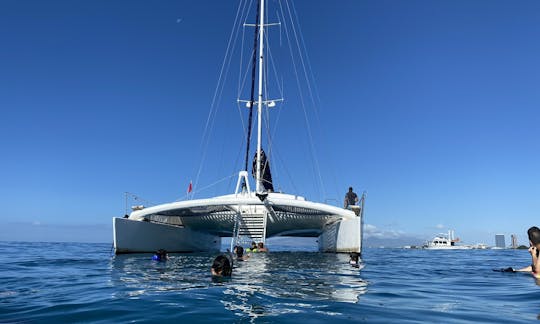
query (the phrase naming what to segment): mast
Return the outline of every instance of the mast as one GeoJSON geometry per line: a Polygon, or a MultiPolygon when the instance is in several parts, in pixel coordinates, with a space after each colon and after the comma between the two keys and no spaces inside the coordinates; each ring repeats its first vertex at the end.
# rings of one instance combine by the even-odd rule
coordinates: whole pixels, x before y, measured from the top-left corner
{"type": "Polygon", "coordinates": [[[258,94],[257,113],[258,117],[257,134],[257,150],[256,173],[256,192],[261,192],[261,151],[262,121],[263,89],[263,70],[264,28],[264,0],[260,0],[259,24],[259,63],[258,86],[258,94]]]}

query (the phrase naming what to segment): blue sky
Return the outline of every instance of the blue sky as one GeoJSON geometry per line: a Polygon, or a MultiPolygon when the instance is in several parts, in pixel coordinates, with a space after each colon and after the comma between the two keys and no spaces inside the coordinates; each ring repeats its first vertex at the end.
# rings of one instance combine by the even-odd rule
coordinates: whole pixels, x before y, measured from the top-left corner
{"type": "MultiPolygon", "coordinates": [[[[540,207],[540,109],[540,3],[536,1],[347,1],[298,1],[294,3],[315,81],[313,102],[305,93],[303,110],[291,63],[278,63],[277,84],[283,82],[285,103],[270,111],[275,155],[272,166],[278,188],[318,201],[340,202],[348,186],[368,193],[366,216],[369,235],[390,237],[409,236],[426,239],[451,227],[467,243],[483,242],[494,245],[494,233],[517,234],[523,244],[527,227],[537,224],[540,207]],[[315,148],[311,150],[304,108],[315,148]],[[313,155],[318,164],[323,184],[319,182],[313,155]]],[[[129,191],[155,204],[183,197],[190,180],[196,181],[205,146],[201,141],[237,8],[238,1],[4,1],[0,2],[0,152],[0,240],[112,242],[111,217],[124,215],[124,192],[129,191]]],[[[196,190],[225,178],[222,182],[198,193],[197,198],[233,191],[234,175],[242,166],[243,127],[247,111],[237,108],[240,45],[236,48],[221,97],[215,103],[215,120],[196,190]]],[[[275,27],[270,31],[273,55],[287,58],[289,52],[284,28],[275,27]]],[[[246,44],[253,42],[249,28],[244,36],[246,44]]],[[[270,96],[281,97],[275,87],[270,96]]]]}

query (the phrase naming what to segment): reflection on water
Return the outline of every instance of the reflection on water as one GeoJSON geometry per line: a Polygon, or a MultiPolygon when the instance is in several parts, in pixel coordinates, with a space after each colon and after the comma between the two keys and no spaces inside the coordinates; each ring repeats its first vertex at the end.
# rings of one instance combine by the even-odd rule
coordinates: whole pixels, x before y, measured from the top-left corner
{"type": "Polygon", "coordinates": [[[247,262],[237,262],[231,279],[213,282],[210,275],[210,266],[216,254],[173,254],[168,262],[154,262],[149,254],[110,256],[110,245],[59,243],[0,243],[0,322],[121,322],[211,322],[326,322],[357,321],[391,323],[416,322],[435,323],[529,323],[540,314],[539,289],[530,273],[504,273],[491,270],[512,266],[522,266],[530,263],[530,255],[524,250],[467,250],[441,251],[390,249],[365,249],[360,269],[348,265],[348,256],[305,252],[256,254],[247,262]]]}
{"type": "Polygon", "coordinates": [[[313,311],[313,302],[322,301],[332,301],[352,303],[358,302],[359,296],[367,292],[367,283],[361,277],[362,262],[358,269],[349,265],[347,255],[311,253],[254,253],[248,261],[235,261],[232,279],[212,282],[210,274],[210,267],[215,254],[172,254],[168,262],[157,262],[150,260],[151,256],[146,254],[128,255],[118,255],[111,260],[111,285],[116,286],[114,297],[136,299],[142,296],[174,291],[184,291],[198,289],[210,290],[219,289],[217,297],[225,308],[237,315],[255,318],[261,316],[303,312],[308,309],[313,311]]]}

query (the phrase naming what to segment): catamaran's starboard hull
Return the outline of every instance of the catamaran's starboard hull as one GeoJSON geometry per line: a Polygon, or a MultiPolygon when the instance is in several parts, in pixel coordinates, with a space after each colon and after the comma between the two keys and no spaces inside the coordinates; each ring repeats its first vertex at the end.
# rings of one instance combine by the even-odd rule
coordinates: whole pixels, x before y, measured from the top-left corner
{"type": "Polygon", "coordinates": [[[187,252],[210,251],[219,251],[221,243],[221,238],[207,233],[199,232],[182,227],[121,218],[113,218],[113,229],[115,253],[136,253],[153,252],[159,249],[164,249],[170,252],[187,252]]]}
{"type": "Polygon", "coordinates": [[[352,219],[348,219],[326,226],[324,232],[320,235],[318,240],[319,244],[319,250],[322,252],[330,252],[347,253],[354,252],[361,253],[362,244],[361,235],[361,217],[352,219]]]}

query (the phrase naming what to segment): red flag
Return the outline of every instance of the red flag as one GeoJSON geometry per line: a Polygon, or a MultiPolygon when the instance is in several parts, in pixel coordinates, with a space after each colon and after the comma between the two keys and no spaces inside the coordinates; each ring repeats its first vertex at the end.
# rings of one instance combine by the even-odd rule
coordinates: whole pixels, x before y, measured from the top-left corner
{"type": "Polygon", "coordinates": [[[192,192],[192,181],[190,181],[187,191],[188,194],[192,192]]]}

